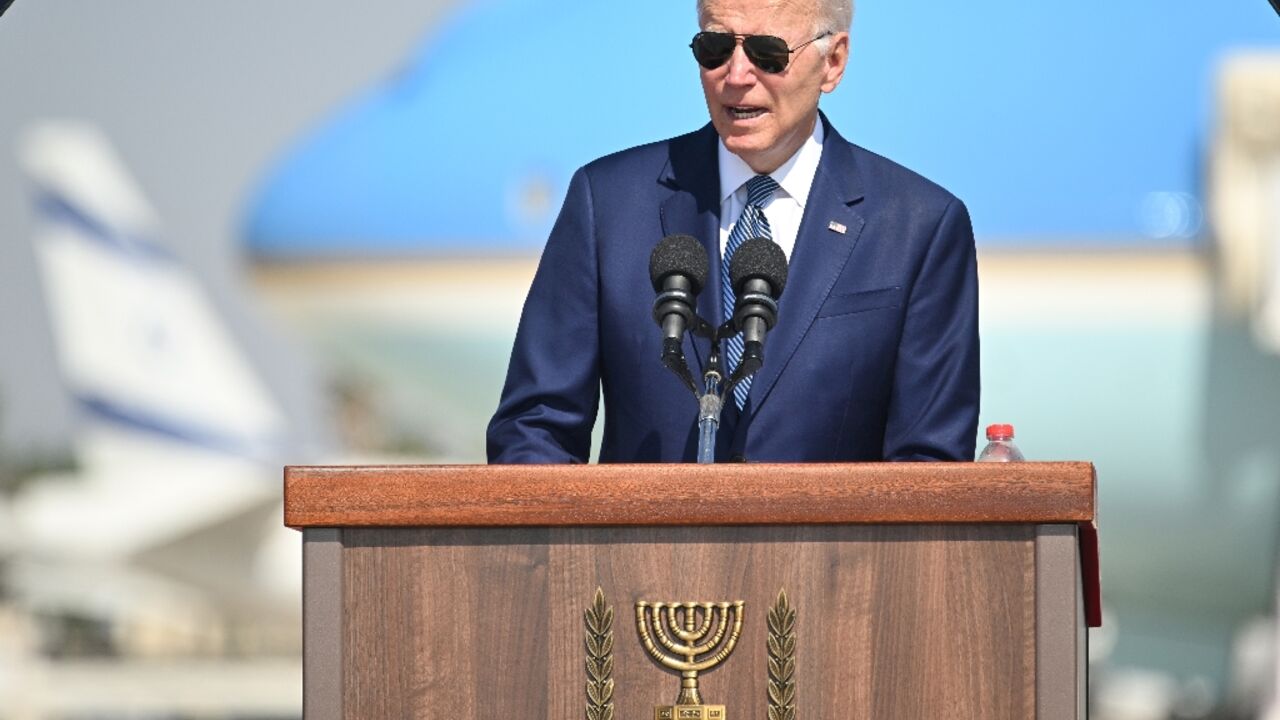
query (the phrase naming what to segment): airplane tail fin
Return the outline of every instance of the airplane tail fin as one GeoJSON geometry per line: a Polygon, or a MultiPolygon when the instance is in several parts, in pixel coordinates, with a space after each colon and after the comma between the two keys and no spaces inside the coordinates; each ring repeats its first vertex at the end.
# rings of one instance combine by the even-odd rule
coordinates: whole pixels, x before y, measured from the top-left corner
{"type": "Polygon", "coordinates": [[[66,384],[83,413],[97,427],[249,459],[274,460],[281,452],[285,425],[283,417],[193,276],[159,237],[157,216],[102,133],[90,125],[68,122],[47,122],[31,129],[20,142],[20,158],[36,191],[37,222],[35,249],[46,293],[59,360],[66,384]]]}

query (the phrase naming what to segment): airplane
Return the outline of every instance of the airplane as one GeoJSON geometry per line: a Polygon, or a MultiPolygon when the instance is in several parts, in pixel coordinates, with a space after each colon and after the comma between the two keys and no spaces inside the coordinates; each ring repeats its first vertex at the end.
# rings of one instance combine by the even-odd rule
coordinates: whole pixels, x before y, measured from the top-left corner
{"type": "MultiPolygon", "coordinates": [[[[5,509],[8,547],[4,583],[21,607],[45,625],[68,617],[101,629],[97,653],[115,658],[275,658],[262,667],[279,682],[257,694],[230,690],[222,705],[246,714],[297,715],[300,641],[301,536],[282,525],[281,464],[300,457],[283,413],[242,353],[194,274],[161,239],[158,217],[102,132],[90,124],[53,120],[31,128],[19,141],[19,158],[31,186],[36,210],[34,244],[62,379],[78,413],[73,444],[76,470],[47,474],[24,483],[5,509]]],[[[88,677],[82,672],[59,675],[59,664],[32,660],[44,677],[80,678],[79,693],[60,684],[47,713],[103,712],[118,701],[122,713],[152,707],[130,696],[128,671],[88,677]]],[[[157,696],[189,700],[218,702],[217,668],[206,664],[152,691],[157,696]]]]}

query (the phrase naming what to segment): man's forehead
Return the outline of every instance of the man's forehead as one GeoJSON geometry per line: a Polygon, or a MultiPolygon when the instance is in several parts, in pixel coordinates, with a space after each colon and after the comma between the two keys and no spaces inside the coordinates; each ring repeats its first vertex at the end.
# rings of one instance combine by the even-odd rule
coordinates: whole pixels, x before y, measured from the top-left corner
{"type": "Polygon", "coordinates": [[[702,11],[699,20],[703,25],[714,22],[722,23],[740,19],[763,23],[817,16],[817,0],[706,0],[701,6],[702,11]]]}

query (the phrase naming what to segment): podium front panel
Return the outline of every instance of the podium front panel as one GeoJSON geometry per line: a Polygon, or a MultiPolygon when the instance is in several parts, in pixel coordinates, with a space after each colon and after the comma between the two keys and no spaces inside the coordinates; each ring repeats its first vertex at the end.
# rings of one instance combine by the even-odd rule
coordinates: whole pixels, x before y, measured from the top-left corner
{"type": "MultiPolygon", "coordinates": [[[[327,570],[341,588],[342,612],[308,620],[308,635],[328,634],[330,643],[308,638],[313,647],[341,646],[340,686],[309,687],[308,718],[566,719],[583,717],[586,704],[584,617],[598,586],[613,611],[612,673],[614,718],[653,718],[654,706],[675,702],[680,676],[651,659],[637,638],[635,602],[746,601],[739,644],[722,664],[698,677],[704,703],[726,705],[728,720],[766,720],[769,704],[766,614],[783,589],[797,614],[795,664],[797,718],[985,718],[1076,717],[1082,708],[1058,699],[1037,697],[1037,527],[1033,525],[827,525],[708,527],[484,528],[348,528],[339,531],[341,558],[327,570]]],[[[1077,622],[1075,615],[1041,622],[1041,626],[1077,622]]],[[[1076,688],[1079,677],[1058,678],[1058,687],[1076,688]]]]}

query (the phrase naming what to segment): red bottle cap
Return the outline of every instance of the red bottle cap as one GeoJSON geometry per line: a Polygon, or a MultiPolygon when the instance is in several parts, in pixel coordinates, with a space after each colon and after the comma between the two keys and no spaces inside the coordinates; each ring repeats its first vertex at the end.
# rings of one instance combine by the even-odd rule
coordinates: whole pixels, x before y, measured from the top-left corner
{"type": "Polygon", "coordinates": [[[1014,427],[1010,424],[991,424],[986,429],[986,436],[989,441],[1000,440],[1011,440],[1014,436],[1014,427]]]}

